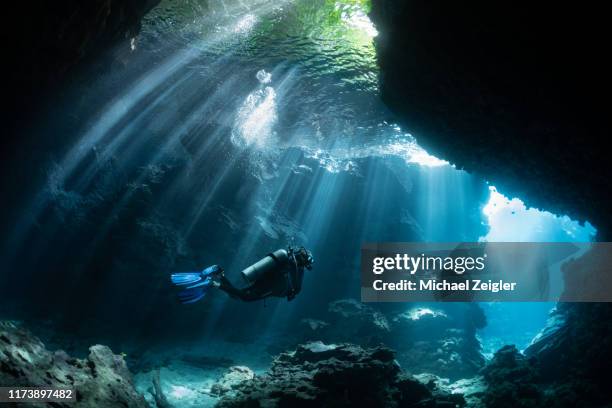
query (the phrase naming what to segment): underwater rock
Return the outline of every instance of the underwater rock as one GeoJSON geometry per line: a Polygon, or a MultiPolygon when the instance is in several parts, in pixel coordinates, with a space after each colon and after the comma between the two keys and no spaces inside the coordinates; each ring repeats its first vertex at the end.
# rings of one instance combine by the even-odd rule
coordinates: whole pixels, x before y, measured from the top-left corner
{"type": "Polygon", "coordinates": [[[424,307],[415,307],[396,315],[391,320],[391,335],[386,342],[398,351],[398,361],[412,373],[431,373],[454,380],[475,376],[484,365],[485,360],[481,353],[481,346],[475,335],[474,324],[470,315],[474,313],[471,308],[464,311],[468,318],[461,318],[455,316],[440,308],[424,307]]]}
{"type": "Polygon", "coordinates": [[[75,389],[77,401],[65,405],[73,407],[91,407],[95,406],[106,407],[114,406],[147,407],[144,397],[135,391],[132,381],[132,377],[122,356],[114,355],[108,347],[101,345],[92,346],[88,357],[84,359],[73,358],[61,350],[53,352],[49,351],[42,342],[27,331],[10,322],[0,322],[0,386],[38,386],[67,387],[75,389]]]}
{"type": "Polygon", "coordinates": [[[497,351],[492,359],[482,371],[487,387],[483,395],[482,400],[487,407],[511,408],[516,407],[541,407],[544,401],[544,394],[541,387],[537,384],[540,380],[536,359],[524,357],[513,345],[503,347],[497,351]]]}
{"type": "Polygon", "coordinates": [[[320,342],[299,345],[294,351],[282,353],[276,358],[267,373],[255,376],[251,380],[240,383],[233,394],[222,397],[217,407],[288,406],[358,406],[387,407],[452,407],[464,405],[461,396],[436,396],[425,386],[412,377],[402,373],[394,358],[394,351],[385,347],[364,348],[351,344],[325,344],[320,342]]]}
{"type": "Polygon", "coordinates": [[[234,366],[230,367],[229,371],[211,387],[210,394],[218,396],[222,396],[239,387],[243,382],[251,380],[256,376],[250,368],[243,366],[234,366]]]}
{"type": "Polygon", "coordinates": [[[77,3],[67,0],[61,0],[52,3],[15,3],[16,8],[11,11],[13,29],[19,33],[11,44],[7,58],[12,64],[9,79],[9,98],[13,102],[12,110],[17,116],[12,118],[9,113],[6,118],[17,123],[16,118],[30,114],[44,98],[45,91],[53,91],[60,85],[74,81],[73,70],[85,62],[91,63],[94,57],[105,56],[101,65],[107,66],[114,62],[123,63],[130,51],[131,40],[137,36],[141,27],[141,20],[160,0],[101,0],[77,3]]]}
{"type": "Polygon", "coordinates": [[[390,329],[388,320],[382,313],[367,305],[354,299],[341,299],[331,302],[329,305],[328,310],[334,317],[336,321],[342,321],[342,329],[349,337],[353,337],[353,334],[366,334],[371,335],[377,333],[388,333],[390,329]]]}
{"type": "Polygon", "coordinates": [[[443,311],[439,309],[426,307],[415,307],[397,314],[391,319],[391,328],[395,334],[415,340],[435,338],[442,338],[447,330],[457,327],[452,319],[443,311]]]}
{"type": "Polygon", "coordinates": [[[612,230],[609,205],[612,195],[612,184],[608,182],[608,150],[605,146],[610,126],[606,112],[600,102],[611,92],[610,62],[601,57],[606,45],[604,6],[579,6],[550,0],[508,4],[481,0],[465,4],[442,1],[409,1],[373,0],[370,15],[379,34],[375,39],[382,100],[430,154],[447,160],[468,171],[481,174],[507,195],[523,198],[528,205],[590,222],[598,228],[601,238],[609,237],[612,230]]]}
{"type": "Polygon", "coordinates": [[[450,400],[456,399],[460,396],[465,402],[466,408],[483,408],[484,404],[482,401],[482,397],[486,388],[486,384],[483,377],[479,375],[474,377],[461,379],[451,383],[448,378],[444,378],[430,373],[423,373],[412,376],[423,384],[436,396],[450,400]]]}
{"type": "MultiPolygon", "coordinates": [[[[404,393],[408,390],[412,390],[409,395],[418,395],[418,392],[423,392],[423,385],[430,395],[426,399],[430,405],[422,405],[429,407],[461,407],[466,406],[467,401],[461,393],[455,391],[449,386],[444,386],[444,382],[448,383],[448,379],[441,379],[435,376],[440,381],[432,381],[424,382],[423,377],[413,376],[404,373],[400,375],[400,380],[397,385],[404,393]]],[[[411,397],[404,396],[403,400],[407,400],[411,397]]]]}
{"type": "Polygon", "coordinates": [[[485,406],[482,398],[486,389],[486,384],[482,375],[470,378],[462,379],[448,385],[449,386],[443,389],[453,394],[461,394],[465,400],[467,408],[481,408],[485,406]]]}
{"type": "Polygon", "coordinates": [[[591,406],[604,406],[612,402],[609,391],[609,385],[612,378],[610,371],[610,361],[612,361],[612,328],[609,323],[612,319],[612,305],[608,303],[559,303],[552,312],[546,326],[525,351],[526,355],[538,361],[542,382],[548,385],[550,394],[555,396],[559,406],[573,406],[578,402],[587,403],[591,406]]]}
{"type": "Polygon", "coordinates": [[[532,340],[529,346],[525,350],[525,354],[530,355],[540,355],[540,359],[546,354],[553,352],[554,349],[558,348],[562,339],[566,336],[565,332],[567,328],[567,318],[566,313],[561,312],[557,306],[550,311],[546,324],[532,340]]]}
{"type": "Polygon", "coordinates": [[[331,316],[325,319],[330,322],[330,326],[308,331],[302,338],[310,340],[319,339],[331,342],[345,341],[365,346],[384,344],[396,350],[398,362],[412,373],[431,373],[454,380],[471,377],[477,374],[484,365],[485,360],[481,353],[481,345],[476,336],[476,329],[486,326],[486,320],[482,311],[477,305],[470,305],[449,307],[442,305],[434,307],[416,306],[408,309],[402,308],[370,306],[352,299],[341,299],[330,303],[328,309],[331,316]]]}
{"type": "Polygon", "coordinates": [[[412,351],[407,350],[400,353],[398,351],[398,361],[412,373],[434,372],[438,374],[454,380],[474,375],[482,366],[484,359],[479,355],[471,352],[466,340],[462,336],[462,332],[457,336],[449,335],[442,339],[429,342],[427,341],[419,341],[412,344],[412,351]]]}
{"type": "MultiPolygon", "coordinates": [[[[487,386],[480,398],[486,407],[518,407],[541,408],[555,407],[564,408],[581,406],[588,407],[608,407],[612,402],[609,391],[610,377],[610,361],[612,361],[612,330],[609,323],[612,318],[612,307],[606,303],[559,303],[552,312],[546,326],[535,338],[522,355],[514,346],[503,346],[481,372],[487,386]]],[[[458,392],[464,391],[459,387],[458,392]]]]}

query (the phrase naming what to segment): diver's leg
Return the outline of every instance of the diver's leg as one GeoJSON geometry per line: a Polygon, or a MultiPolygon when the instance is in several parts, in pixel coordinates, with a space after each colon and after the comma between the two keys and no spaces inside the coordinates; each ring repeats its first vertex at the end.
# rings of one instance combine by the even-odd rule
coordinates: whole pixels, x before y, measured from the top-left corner
{"type": "Polygon", "coordinates": [[[218,288],[224,291],[231,297],[240,299],[244,301],[254,301],[262,299],[264,297],[252,286],[240,289],[235,287],[225,276],[221,276],[219,280],[219,284],[218,288]]]}

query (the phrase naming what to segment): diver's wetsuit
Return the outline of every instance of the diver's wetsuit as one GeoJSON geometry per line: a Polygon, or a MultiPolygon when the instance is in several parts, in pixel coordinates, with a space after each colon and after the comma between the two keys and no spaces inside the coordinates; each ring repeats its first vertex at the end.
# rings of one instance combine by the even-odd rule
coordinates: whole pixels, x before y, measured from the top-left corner
{"type": "Polygon", "coordinates": [[[171,280],[174,285],[185,288],[178,295],[182,303],[186,304],[195,303],[202,299],[210,287],[216,287],[228,293],[231,297],[247,301],[255,301],[272,296],[277,297],[285,297],[290,301],[301,291],[304,269],[311,269],[313,262],[312,254],[303,247],[297,248],[288,247],[287,249],[280,249],[269,254],[254,264],[245,269],[240,273],[246,282],[246,286],[240,288],[235,286],[224,276],[223,269],[217,265],[212,265],[199,272],[180,272],[171,274],[171,280]]]}
{"type": "Polygon", "coordinates": [[[247,283],[247,287],[237,288],[223,274],[219,278],[219,284],[218,288],[228,293],[231,297],[238,298],[244,301],[254,301],[263,299],[269,297],[285,297],[291,301],[301,290],[304,272],[304,265],[292,250],[279,249],[268,255],[256,263],[243,270],[241,274],[247,283]]]}

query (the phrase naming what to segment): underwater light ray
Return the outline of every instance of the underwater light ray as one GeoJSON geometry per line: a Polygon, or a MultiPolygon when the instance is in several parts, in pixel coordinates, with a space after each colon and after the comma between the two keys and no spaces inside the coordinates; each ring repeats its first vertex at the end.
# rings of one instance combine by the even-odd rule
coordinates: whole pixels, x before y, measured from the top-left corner
{"type": "MultiPolygon", "coordinates": [[[[179,70],[200,56],[215,44],[225,41],[232,34],[228,33],[220,33],[209,39],[201,39],[196,43],[176,52],[158,67],[145,74],[123,94],[107,104],[106,108],[98,115],[98,119],[69,151],[60,162],[65,172],[65,177],[69,177],[85,155],[128,113],[149,94],[153,92],[179,70]]],[[[273,9],[267,8],[268,13],[273,9]]],[[[267,9],[261,6],[262,11],[267,9]]]]}
{"type": "MultiPolygon", "coordinates": [[[[196,50],[189,49],[172,58],[167,62],[147,75],[122,96],[109,103],[94,125],[90,128],[68,152],[60,162],[57,168],[62,169],[56,175],[58,185],[63,185],[79,166],[82,161],[92,150],[91,150],[124,116],[130,110],[144,97],[163,83],[178,67],[182,66],[185,59],[192,59],[200,54],[196,50]]],[[[17,248],[21,247],[24,239],[41,214],[48,205],[49,197],[46,188],[41,188],[39,192],[33,197],[29,205],[23,211],[24,217],[16,223],[10,234],[11,245],[6,249],[6,253],[15,253],[17,248]]]]}
{"type": "MultiPolygon", "coordinates": [[[[177,121],[178,125],[163,133],[162,139],[155,142],[155,149],[152,157],[147,160],[146,165],[157,165],[174,149],[180,145],[180,138],[185,135],[199,124],[209,119],[206,114],[210,112],[215,105],[220,104],[224,109],[234,102],[227,96],[233,94],[234,90],[239,80],[238,76],[234,75],[232,67],[229,63],[230,54],[228,54],[222,63],[214,64],[219,71],[224,71],[228,77],[220,86],[215,86],[213,93],[206,93],[196,87],[192,87],[190,94],[195,98],[189,98],[188,95],[181,95],[182,99],[189,101],[192,99],[197,99],[185,106],[191,111],[180,121],[177,121]]],[[[132,138],[137,140],[133,142],[131,147],[123,147],[122,154],[124,160],[138,153],[144,145],[153,143],[145,138],[142,139],[132,138]]],[[[204,154],[212,142],[205,141],[196,154],[204,154]]],[[[169,119],[174,120],[174,115],[169,119]]],[[[188,77],[190,80],[193,74],[188,77]]]]}
{"type": "MultiPolygon", "coordinates": [[[[190,113],[184,121],[180,122],[179,126],[170,133],[163,145],[159,147],[152,158],[148,160],[146,166],[156,166],[161,164],[171,147],[179,143],[179,137],[200,120],[203,113],[210,107],[209,105],[216,99],[222,98],[227,90],[225,87],[220,87],[212,97],[207,98],[190,113]]],[[[108,221],[101,225],[94,238],[88,246],[91,253],[93,253],[96,247],[107,235],[110,229],[114,225],[116,218],[128,204],[134,196],[135,190],[129,188],[113,206],[112,211],[106,218],[108,221]]],[[[148,174],[143,170],[130,184],[138,186],[143,184],[148,174]]],[[[224,83],[226,87],[231,88],[237,79],[232,78],[224,83]]],[[[124,160],[128,160],[131,154],[124,152],[124,160]]],[[[208,143],[214,143],[215,139],[211,137],[208,143]]]]}
{"type": "MultiPolygon", "coordinates": [[[[307,189],[303,194],[303,198],[304,198],[298,208],[294,210],[295,215],[294,218],[298,221],[299,225],[308,225],[305,221],[307,220],[312,209],[311,208],[314,198],[320,196],[324,195],[321,190],[322,188],[322,180],[327,180],[327,176],[330,172],[326,167],[322,165],[314,171],[311,177],[311,181],[308,185],[307,189]]],[[[329,141],[331,147],[333,147],[338,141],[334,139],[329,141]]],[[[308,151],[303,147],[299,147],[304,153],[308,151]]],[[[319,206],[324,205],[320,202],[316,204],[319,206]]],[[[306,235],[312,239],[311,235],[307,233],[306,235]]],[[[309,157],[307,153],[305,157],[309,157]]]]}
{"type": "MultiPolygon", "coordinates": [[[[253,194],[251,202],[258,203],[253,210],[258,211],[263,215],[256,217],[259,222],[255,222],[250,225],[245,235],[241,240],[239,247],[239,253],[254,253],[255,247],[263,235],[269,235],[262,226],[263,223],[267,223],[274,224],[274,216],[286,216],[282,212],[278,212],[279,204],[281,200],[285,202],[290,202],[295,198],[290,195],[285,194],[292,182],[293,174],[291,171],[280,172],[280,176],[274,180],[274,184],[271,188],[261,183],[253,194]]],[[[292,168],[298,161],[298,157],[290,152],[285,151],[279,159],[280,163],[279,168],[292,168]]],[[[280,232],[277,239],[281,239],[280,232]]]]}
{"type": "MultiPolygon", "coordinates": [[[[198,224],[203,213],[219,188],[223,185],[225,178],[230,175],[234,167],[240,159],[248,158],[249,154],[249,150],[242,150],[240,149],[233,153],[229,159],[222,164],[222,169],[220,173],[217,173],[215,181],[213,181],[212,185],[208,187],[206,191],[201,194],[205,196],[203,199],[197,200],[196,209],[185,231],[186,236],[191,235],[193,228],[198,224]]],[[[222,135],[221,131],[218,135],[222,135]]]]}
{"type": "MultiPolygon", "coordinates": [[[[65,155],[57,167],[60,171],[55,174],[57,184],[62,185],[74,172],[81,162],[91,151],[92,147],[108,133],[123,117],[129,111],[133,108],[135,104],[160,85],[173,71],[177,67],[181,65],[181,60],[198,53],[191,49],[185,51],[174,57],[152,72],[144,76],[124,94],[110,102],[99,116],[95,123],[75,144],[65,155]]],[[[14,228],[10,235],[11,237],[12,249],[8,249],[7,252],[15,252],[15,248],[20,247],[25,236],[47,206],[49,200],[46,188],[42,188],[32,199],[29,205],[24,210],[25,217],[15,224],[14,228]]]]}
{"type": "MultiPolygon", "coordinates": [[[[204,96],[204,102],[200,104],[188,115],[186,119],[181,122],[179,126],[170,132],[166,140],[157,151],[153,158],[150,160],[150,164],[155,164],[159,163],[163,156],[169,152],[173,146],[177,146],[180,142],[180,137],[184,135],[201,122],[205,114],[210,111],[211,107],[215,104],[221,101],[226,100],[228,95],[238,82],[238,77],[231,76],[210,95],[204,96]]],[[[214,142],[214,138],[209,138],[213,140],[206,140],[197,151],[195,157],[206,154],[207,148],[214,142]]]]}
{"type": "Polygon", "coordinates": [[[202,52],[192,48],[181,51],[157,68],[146,74],[129,90],[114,101],[110,103],[110,107],[100,114],[96,122],[81,138],[76,144],[61,161],[62,165],[66,172],[67,176],[71,174],[86,153],[100,141],[108,132],[146,96],[165,83],[175,72],[194,59],[199,56],[202,52]]]}
{"type": "Polygon", "coordinates": [[[479,214],[467,214],[466,197],[467,192],[471,191],[474,181],[473,176],[461,170],[448,166],[432,168],[427,171],[421,171],[417,180],[419,190],[423,191],[417,199],[417,216],[423,231],[423,240],[428,241],[441,241],[445,240],[466,241],[477,241],[478,236],[471,236],[472,232],[468,225],[473,224],[477,225],[481,220],[475,217],[479,214]],[[453,228],[449,234],[448,228],[451,224],[453,228]]]}
{"type": "MultiPolygon", "coordinates": [[[[218,123],[211,132],[202,137],[203,142],[193,151],[186,152],[188,160],[175,179],[165,186],[165,191],[156,202],[155,209],[162,211],[167,210],[171,211],[172,197],[182,197],[193,184],[194,176],[202,179],[202,168],[206,167],[213,163],[221,163],[223,176],[218,172],[213,176],[225,178],[231,174],[231,166],[236,164],[244,158],[238,153],[233,151],[228,144],[229,129],[218,123]],[[226,151],[221,158],[220,149],[226,151]]],[[[205,209],[201,205],[206,206],[208,201],[212,200],[211,191],[198,186],[197,191],[188,193],[189,201],[189,208],[184,216],[190,216],[188,223],[193,224],[188,230],[192,229],[201,220],[192,218],[193,214],[201,214],[205,209]]],[[[214,122],[218,119],[222,123],[222,118],[217,118],[221,113],[217,111],[207,118],[207,122],[214,122]]],[[[215,191],[223,185],[223,180],[215,180],[215,191]]],[[[225,105],[234,103],[228,101],[225,105]]],[[[196,113],[193,118],[198,118],[196,113]]],[[[176,135],[180,139],[181,135],[176,135]]]]}
{"type": "Polygon", "coordinates": [[[391,238],[385,235],[387,227],[380,222],[385,214],[386,209],[382,203],[386,203],[390,200],[398,200],[394,196],[398,192],[390,187],[389,173],[377,163],[373,163],[369,168],[363,179],[372,186],[364,190],[363,195],[358,198],[359,218],[360,222],[358,226],[359,229],[358,234],[362,237],[361,242],[375,242],[379,241],[384,242],[389,240],[400,241],[405,241],[404,237],[397,237],[391,238]]]}
{"type": "MultiPolygon", "coordinates": [[[[82,161],[99,141],[106,136],[111,129],[147,95],[166,81],[171,75],[197,58],[216,45],[222,43],[232,36],[236,36],[235,32],[216,33],[212,38],[206,38],[177,51],[159,66],[144,75],[123,94],[108,103],[98,116],[96,120],[73,147],[62,158],[59,165],[62,169],[62,173],[57,182],[63,184],[65,180],[72,176],[82,161]]],[[[24,238],[27,234],[48,204],[47,192],[43,189],[34,196],[23,212],[24,217],[16,223],[10,234],[11,238],[2,250],[6,254],[15,253],[17,248],[21,247],[24,238]]],[[[274,11],[276,7],[265,3],[252,8],[252,12],[262,17],[274,11]]],[[[248,30],[240,33],[243,38],[250,32],[248,30]]]]}
{"type": "Polygon", "coordinates": [[[195,212],[189,217],[190,220],[183,229],[183,235],[188,238],[194,231],[195,226],[199,223],[203,214],[219,189],[224,183],[225,179],[229,176],[236,165],[241,158],[242,155],[238,154],[232,156],[221,165],[221,171],[216,174],[215,179],[210,186],[203,186],[202,198],[198,199],[194,199],[195,212]]]}
{"type": "MultiPolygon", "coordinates": [[[[254,105],[252,110],[245,112],[241,115],[244,104],[240,109],[237,115],[238,120],[232,132],[232,142],[237,143],[239,149],[236,155],[231,159],[231,163],[236,162],[239,157],[250,158],[253,154],[260,155],[257,151],[264,149],[260,160],[267,161],[276,155],[279,147],[266,143],[262,145],[256,144],[252,147],[247,145],[245,146],[242,142],[238,143],[235,139],[238,135],[236,133],[236,126],[239,126],[241,137],[246,137],[245,142],[249,143],[251,136],[263,141],[262,136],[258,134],[262,132],[273,133],[273,122],[267,128],[256,127],[252,135],[250,127],[245,134],[244,126],[248,127],[252,120],[260,121],[258,106],[254,105]],[[251,118],[251,114],[255,115],[255,118],[251,118]],[[269,153],[265,152],[269,149],[269,153]]],[[[215,193],[223,183],[224,179],[231,172],[231,167],[225,165],[225,168],[213,184],[206,192],[206,198],[198,203],[196,211],[189,226],[186,230],[186,236],[190,235],[193,228],[199,221],[202,214],[214,196],[215,193]]],[[[282,92],[287,92],[291,87],[291,82],[296,71],[290,70],[283,76],[278,85],[282,92]]],[[[269,81],[267,75],[264,71],[263,77],[265,80],[260,79],[260,87],[247,96],[247,100],[263,86],[267,86],[269,81]]],[[[274,71],[279,71],[282,67],[277,66],[274,71]]],[[[273,135],[267,135],[264,137],[269,137],[273,135]]],[[[262,103],[266,104],[265,99],[262,103]]]]}
{"type": "MultiPolygon", "coordinates": [[[[96,157],[86,167],[80,171],[76,177],[71,177],[70,186],[70,190],[79,192],[84,191],[94,182],[100,164],[109,161],[120,149],[120,159],[119,166],[123,163],[129,163],[129,144],[136,145],[137,149],[143,142],[139,142],[137,137],[134,137],[134,132],[140,130],[144,122],[150,119],[155,110],[185,82],[189,79],[188,75],[176,81],[159,95],[123,127],[107,145],[96,145],[96,157]]],[[[62,176],[58,182],[60,183],[68,178],[67,172],[61,167],[62,176]]],[[[79,168],[83,167],[86,157],[82,157],[79,168]]]]}
{"type": "MultiPolygon", "coordinates": [[[[226,100],[225,95],[231,91],[234,86],[239,80],[233,77],[224,82],[222,86],[218,88],[211,97],[207,97],[206,102],[193,112],[189,117],[173,134],[166,147],[162,147],[153,162],[162,161],[164,152],[172,145],[179,145],[181,136],[187,133],[189,129],[201,122],[202,116],[215,102],[222,102],[224,107],[234,103],[232,101],[226,100]]],[[[219,126],[206,136],[201,144],[190,155],[193,166],[197,167],[198,163],[207,162],[219,162],[219,157],[210,156],[216,152],[209,151],[210,147],[222,145],[227,135],[228,130],[223,126],[219,126]]],[[[200,201],[194,207],[199,208],[194,212],[195,216],[192,220],[194,226],[199,222],[199,217],[213,197],[217,189],[223,185],[224,178],[231,172],[233,165],[242,159],[241,152],[237,152],[224,167],[224,171],[217,175],[218,179],[214,184],[211,190],[202,191],[199,195],[207,197],[204,201],[200,201]]],[[[188,168],[183,172],[182,177],[175,180],[166,189],[165,197],[179,194],[178,190],[182,189],[184,185],[190,185],[190,174],[193,169],[188,168]]],[[[161,208],[167,205],[166,200],[162,196],[157,203],[157,209],[161,208]]],[[[198,195],[191,197],[197,200],[198,195]]],[[[186,230],[191,232],[192,226],[186,230]]],[[[210,116],[207,120],[211,120],[210,116]]]]}
{"type": "MultiPolygon", "coordinates": [[[[106,236],[111,227],[113,227],[117,217],[129,202],[134,193],[134,190],[128,189],[113,206],[104,223],[100,225],[95,235],[85,250],[84,259],[89,259],[95,252],[97,246],[106,236]]],[[[105,149],[101,149],[100,154],[82,175],[75,182],[71,183],[71,191],[75,191],[79,193],[85,191],[94,180],[99,169],[98,166],[100,161],[104,161],[104,157],[108,158],[113,153],[105,149]]],[[[130,131],[135,130],[140,121],[145,119],[158,104],[163,99],[169,96],[178,86],[190,77],[186,76],[176,82],[168,89],[158,96],[154,102],[140,114],[137,120],[133,120],[122,132],[126,133],[120,137],[131,136],[130,131]]],[[[59,233],[64,226],[59,223],[52,225],[47,223],[45,228],[53,235],[59,233]]],[[[122,160],[127,162],[131,161],[129,151],[122,150],[122,160]]],[[[143,171],[138,177],[134,183],[140,184],[146,175],[143,171]]],[[[31,255],[34,253],[34,249],[30,248],[31,255]]],[[[137,147],[141,147],[142,143],[137,143],[137,147]]],[[[58,188],[64,188],[60,184],[58,188]]]]}
{"type": "Polygon", "coordinates": [[[290,213],[294,211],[293,204],[298,198],[301,203],[308,197],[310,191],[314,188],[315,178],[311,173],[307,175],[308,181],[305,194],[304,195],[302,178],[297,176],[300,174],[295,170],[305,168],[307,172],[311,172],[310,167],[303,165],[298,165],[301,161],[301,155],[298,151],[291,149],[285,149],[282,154],[279,166],[280,180],[270,192],[266,190],[267,194],[265,198],[269,211],[278,211],[290,217],[290,213]]]}
{"type": "Polygon", "coordinates": [[[336,209],[336,205],[341,199],[337,193],[339,190],[339,180],[335,177],[327,172],[323,172],[319,181],[312,192],[312,195],[305,198],[304,203],[304,216],[297,218],[304,221],[300,222],[306,235],[315,243],[321,238],[324,242],[332,223],[328,221],[332,214],[336,209]]]}
{"type": "MultiPolygon", "coordinates": [[[[157,115],[154,111],[158,109],[163,109],[162,104],[177,94],[176,90],[180,88],[181,93],[183,90],[182,87],[186,82],[191,82],[190,80],[195,76],[195,72],[187,72],[174,82],[171,87],[154,101],[147,105],[145,109],[137,114],[136,118],[132,119],[121,129],[120,133],[113,137],[111,141],[101,149],[102,158],[108,158],[118,152],[125,159],[131,155],[125,153],[134,149],[134,144],[137,148],[147,142],[146,137],[140,136],[136,137],[136,134],[141,131],[143,127],[145,127],[156,120],[157,115]]],[[[185,97],[181,94],[180,96],[185,97]]]]}

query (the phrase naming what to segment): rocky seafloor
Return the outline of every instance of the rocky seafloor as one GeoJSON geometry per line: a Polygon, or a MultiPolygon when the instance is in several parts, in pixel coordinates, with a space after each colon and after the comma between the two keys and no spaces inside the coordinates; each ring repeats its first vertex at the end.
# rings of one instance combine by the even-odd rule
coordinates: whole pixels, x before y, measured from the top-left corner
{"type": "MultiPolygon", "coordinates": [[[[90,346],[89,355],[82,359],[70,357],[65,351],[49,351],[41,341],[19,325],[11,322],[0,322],[0,386],[46,387],[70,388],[75,390],[76,402],[56,403],[52,406],[97,407],[123,406],[128,407],[144,407],[148,406],[143,396],[136,391],[131,374],[122,356],[113,354],[108,347],[101,345],[90,346]]],[[[42,404],[33,406],[47,406],[42,404]]]]}
{"type": "Polygon", "coordinates": [[[92,345],[85,357],[76,358],[61,350],[51,351],[20,322],[0,322],[0,386],[39,386],[70,387],[76,390],[77,402],[51,406],[197,407],[206,406],[229,407],[340,407],[345,406],[398,407],[609,407],[610,403],[605,366],[609,363],[609,325],[603,321],[598,332],[581,331],[580,326],[591,327],[594,323],[579,317],[588,312],[592,320],[603,317],[610,308],[604,304],[584,305],[580,308],[561,304],[553,311],[548,325],[523,353],[512,345],[503,346],[488,362],[480,355],[480,345],[475,335],[475,328],[483,324],[477,305],[468,304],[434,308],[418,307],[399,313],[393,310],[376,309],[349,298],[330,303],[328,320],[308,318],[299,323],[303,330],[293,330],[294,338],[262,337],[260,343],[231,350],[228,344],[210,342],[186,352],[143,353],[138,362],[121,353],[117,355],[104,345],[92,345]],[[227,348],[227,357],[213,351],[227,348]],[[460,320],[455,313],[463,308],[465,313],[460,320]],[[282,345],[286,347],[285,351],[275,352],[282,345]]]}

